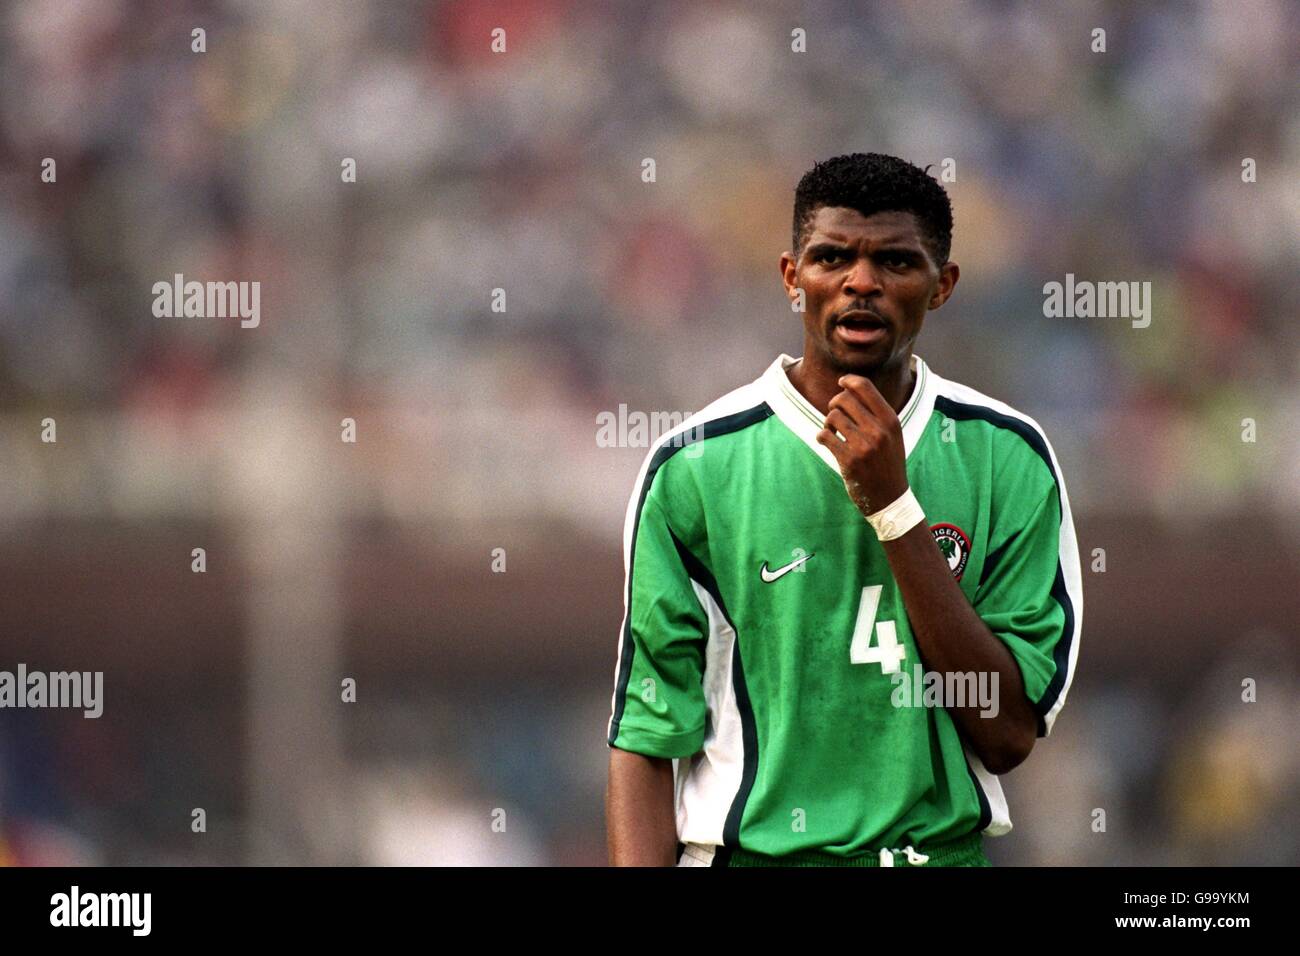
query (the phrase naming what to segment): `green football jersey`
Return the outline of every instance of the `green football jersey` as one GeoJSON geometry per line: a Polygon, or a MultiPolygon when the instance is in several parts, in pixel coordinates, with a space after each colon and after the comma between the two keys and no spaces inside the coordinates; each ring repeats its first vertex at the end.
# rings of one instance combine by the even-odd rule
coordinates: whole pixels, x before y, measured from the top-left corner
{"type": "MultiPolygon", "coordinates": [[[[999,779],[984,768],[943,706],[900,706],[900,674],[920,676],[921,661],[883,546],[848,497],[835,458],[815,437],[824,418],[791,384],[785,370],[797,360],[782,354],[759,379],[724,396],[657,441],[645,459],[628,507],[624,532],[625,604],[608,741],[613,748],[679,760],[674,764],[678,841],[776,855],[812,850],[850,857],[906,845],[924,847],[980,832],[998,836],[1012,827],[999,779]]],[[[1000,402],[938,375],[914,355],[915,386],[900,414],[910,485],[960,587],[987,626],[1012,651],[1045,737],[1066,700],[1078,652],[1082,610],[1080,560],[1066,492],[1054,452],[1037,423],[1000,402]]]]}

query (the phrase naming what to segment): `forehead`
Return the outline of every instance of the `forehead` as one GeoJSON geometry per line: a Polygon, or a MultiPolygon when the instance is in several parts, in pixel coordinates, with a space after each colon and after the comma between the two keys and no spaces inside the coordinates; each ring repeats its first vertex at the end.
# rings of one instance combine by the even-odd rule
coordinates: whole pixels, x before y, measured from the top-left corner
{"type": "Polygon", "coordinates": [[[922,234],[914,214],[907,211],[884,211],[865,216],[857,210],[845,207],[822,206],[816,209],[809,223],[808,242],[823,240],[843,242],[851,242],[867,239],[877,242],[922,243],[922,234]]]}

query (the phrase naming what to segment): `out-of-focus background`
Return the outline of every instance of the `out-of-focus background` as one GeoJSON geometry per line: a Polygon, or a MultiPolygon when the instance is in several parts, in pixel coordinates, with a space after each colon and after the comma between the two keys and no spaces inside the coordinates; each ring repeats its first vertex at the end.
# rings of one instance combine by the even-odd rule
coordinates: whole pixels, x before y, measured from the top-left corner
{"type": "Polygon", "coordinates": [[[1300,349],[1296,294],[1300,136],[1295,67],[1300,7],[1278,0],[1201,3],[815,3],[12,0],[0,8],[0,669],[104,671],[103,717],[62,710],[0,710],[0,861],[12,863],[375,863],[602,864],[606,729],[622,603],[621,517],[645,448],[599,442],[598,415],[694,411],[801,347],[800,324],[781,294],[776,259],[788,247],[793,187],[815,160],[854,150],[896,153],[922,166],[952,159],[958,293],[928,322],[917,351],[936,369],[1037,417],[1054,441],[1074,506],[1085,570],[1086,613],[1077,680],[1053,736],[1005,780],[1017,829],[990,847],[999,864],[1300,863],[1295,793],[1300,782],[1300,349]],[[1043,285],[1077,279],[1151,282],[1153,320],[1044,318],[1043,285]],[[152,285],[185,279],[261,282],[260,322],[154,316],[152,285]]]}

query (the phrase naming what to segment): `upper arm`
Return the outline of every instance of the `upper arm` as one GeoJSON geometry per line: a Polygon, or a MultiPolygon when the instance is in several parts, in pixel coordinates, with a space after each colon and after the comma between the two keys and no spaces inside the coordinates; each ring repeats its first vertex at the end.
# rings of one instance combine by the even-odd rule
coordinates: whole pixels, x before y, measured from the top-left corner
{"type": "Polygon", "coordinates": [[[610,746],[650,756],[669,758],[693,755],[703,746],[706,712],[703,681],[708,619],[683,560],[683,544],[669,509],[690,506],[680,491],[676,496],[665,474],[653,475],[647,492],[634,502],[625,569],[625,609],[608,742],[610,746]]]}
{"type": "Polygon", "coordinates": [[[1081,579],[1077,546],[1067,495],[1049,447],[1046,460],[1022,444],[1004,459],[995,487],[991,532],[983,572],[972,602],[984,623],[1008,647],[1021,671],[1025,692],[1038,717],[1038,736],[1047,736],[1066,697],[1073,676],[1082,610],[1081,579]]]}

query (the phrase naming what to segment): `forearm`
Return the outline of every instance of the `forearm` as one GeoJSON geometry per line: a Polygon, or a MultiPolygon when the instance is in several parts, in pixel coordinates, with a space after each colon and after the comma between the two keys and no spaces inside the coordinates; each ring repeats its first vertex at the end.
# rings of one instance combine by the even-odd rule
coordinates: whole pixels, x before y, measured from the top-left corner
{"type": "Polygon", "coordinates": [[[675,866],[677,840],[674,801],[674,783],[672,759],[651,757],[611,747],[606,805],[608,851],[610,864],[614,866],[675,866]]]}
{"type": "Polygon", "coordinates": [[[982,716],[983,707],[976,701],[967,701],[967,706],[947,708],[985,766],[993,773],[1005,773],[1025,759],[1036,740],[1037,721],[1024,691],[1021,673],[1009,649],[984,624],[953,578],[924,520],[904,535],[882,544],[903,597],[914,640],[927,670],[942,673],[970,673],[996,675],[996,716],[982,716]]]}

